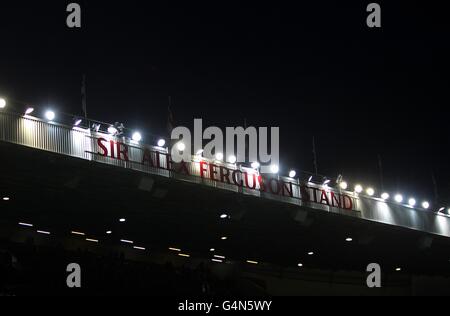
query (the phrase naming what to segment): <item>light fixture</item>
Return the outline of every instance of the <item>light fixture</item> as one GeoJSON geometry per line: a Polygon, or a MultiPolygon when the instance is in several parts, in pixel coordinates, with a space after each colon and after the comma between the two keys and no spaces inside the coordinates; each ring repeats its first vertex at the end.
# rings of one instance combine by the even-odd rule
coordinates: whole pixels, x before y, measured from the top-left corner
{"type": "Polygon", "coordinates": [[[181,252],[181,249],[172,247],[171,247],[167,249],[169,249],[169,250],[177,252],[181,252]]]}
{"type": "Polygon", "coordinates": [[[89,242],[97,243],[100,241],[96,239],[86,238],[85,240],[89,242]]]}
{"type": "Polygon", "coordinates": [[[191,256],[187,254],[183,254],[181,253],[177,255],[179,256],[188,258],[191,256]]]}
{"type": "Polygon", "coordinates": [[[361,193],[363,191],[363,187],[360,185],[356,185],[355,188],[355,192],[357,193],[361,193]]]}
{"type": "Polygon", "coordinates": [[[221,153],[217,153],[215,156],[216,160],[221,161],[224,159],[224,155],[221,153]]]}
{"type": "Polygon", "coordinates": [[[121,218],[120,220],[119,218],[119,222],[123,222],[121,223],[126,222],[126,219],[125,218],[121,218]]]}
{"type": "Polygon", "coordinates": [[[252,168],[254,169],[258,169],[260,167],[260,163],[258,162],[253,162],[251,165],[252,168]]]}
{"type": "Polygon", "coordinates": [[[167,142],[163,139],[159,139],[157,143],[158,147],[164,147],[166,143],[167,142]]]}
{"type": "Polygon", "coordinates": [[[106,231],[106,235],[107,233],[108,235],[112,234],[112,231],[108,230],[110,231],[106,231]]]}
{"type": "Polygon", "coordinates": [[[296,171],[295,170],[291,170],[289,173],[289,177],[292,178],[294,178],[296,175],[296,171]]]}
{"type": "Polygon", "coordinates": [[[22,222],[19,222],[18,225],[28,227],[32,227],[35,225],[31,224],[22,222]]]}
{"type": "Polygon", "coordinates": [[[37,230],[37,234],[38,233],[46,235],[50,235],[51,233],[47,231],[37,230]]]}
{"type": "Polygon", "coordinates": [[[384,201],[385,200],[389,199],[390,195],[389,194],[385,192],[385,193],[382,194],[381,197],[384,201]]]}
{"type": "Polygon", "coordinates": [[[279,166],[275,165],[271,165],[270,168],[271,173],[275,174],[279,172],[279,166]]]}
{"type": "Polygon", "coordinates": [[[414,207],[416,204],[416,200],[414,198],[410,198],[408,201],[409,206],[414,207]]]}
{"type": "Polygon", "coordinates": [[[353,239],[349,237],[350,238],[346,238],[346,242],[352,242],[353,240],[353,239]]]}
{"type": "Polygon", "coordinates": [[[3,201],[10,201],[10,198],[8,197],[3,197],[3,201]]]}
{"type": "Polygon", "coordinates": [[[139,250],[145,251],[146,249],[147,248],[136,246],[135,246],[132,248],[139,250]]]}
{"type": "Polygon", "coordinates": [[[47,112],[46,110],[45,116],[48,121],[52,121],[54,120],[56,116],[54,112],[50,110],[48,110],[47,112]]]}
{"type": "Polygon", "coordinates": [[[367,195],[372,196],[376,193],[375,192],[373,188],[368,188],[366,191],[367,195]]]}
{"type": "Polygon", "coordinates": [[[214,255],[215,258],[222,259],[226,259],[226,257],[224,256],[218,255],[214,255]]]}
{"type": "Polygon", "coordinates": [[[2,109],[6,107],[6,100],[4,98],[0,98],[0,109],[2,109]]]}
{"type": "Polygon", "coordinates": [[[25,114],[26,115],[28,115],[32,113],[33,111],[34,113],[34,108],[30,107],[26,109],[25,114]]]}
{"type": "Polygon", "coordinates": [[[116,135],[118,131],[114,126],[109,126],[107,130],[109,134],[114,135],[116,135]]]}
{"type": "Polygon", "coordinates": [[[85,233],[75,231],[71,231],[71,234],[76,235],[85,236],[85,233]]]}
{"type": "Polygon", "coordinates": [[[132,136],[132,140],[136,142],[140,142],[142,139],[142,135],[138,132],[134,132],[132,136]]]}
{"type": "Polygon", "coordinates": [[[183,152],[186,148],[185,144],[183,142],[179,142],[178,141],[177,146],[178,151],[183,152]]]}
{"type": "Polygon", "coordinates": [[[220,240],[227,240],[229,238],[225,236],[224,236],[220,238],[222,239],[220,240]]]}
{"type": "Polygon", "coordinates": [[[303,265],[304,264],[300,263],[299,262],[298,267],[303,267],[303,265]]]}
{"type": "Polygon", "coordinates": [[[123,239],[119,240],[123,243],[132,244],[134,244],[134,242],[130,240],[123,239]]]}
{"type": "Polygon", "coordinates": [[[250,264],[258,265],[259,263],[256,261],[250,260],[245,261],[250,264]]]}
{"type": "Polygon", "coordinates": [[[234,164],[238,161],[237,160],[236,156],[232,155],[231,154],[228,158],[228,162],[232,164],[234,164]]]}
{"type": "Polygon", "coordinates": [[[401,272],[399,271],[403,270],[399,267],[395,269],[397,272],[401,272]]]}
{"type": "Polygon", "coordinates": [[[222,219],[225,219],[229,217],[227,214],[223,214],[219,217],[222,219]]]}
{"type": "Polygon", "coordinates": [[[341,189],[345,190],[349,187],[348,186],[347,182],[343,181],[339,183],[339,185],[341,189]]]}
{"type": "Polygon", "coordinates": [[[82,123],[82,119],[76,119],[74,122],[74,126],[78,126],[82,123]]]}
{"type": "Polygon", "coordinates": [[[430,205],[429,202],[425,201],[422,203],[422,207],[425,209],[429,209],[430,205]]]}
{"type": "Polygon", "coordinates": [[[308,252],[309,257],[310,256],[314,255],[314,252],[308,252]]]}
{"type": "Polygon", "coordinates": [[[211,248],[210,251],[211,252],[215,252],[215,248],[211,248]]]}
{"type": "Polygon", "coordinates": [[[395,197],[395,201],[398,203],[399,203],[403,202],[403,196],[401,194],[397,194],[395,197]]]}
{"type": "Polygon", "coordinates": [[[215,258],[211,259],[212,262],[221,263],[223,263],[223,261],[219,259],[213,259],[215,258]]]}

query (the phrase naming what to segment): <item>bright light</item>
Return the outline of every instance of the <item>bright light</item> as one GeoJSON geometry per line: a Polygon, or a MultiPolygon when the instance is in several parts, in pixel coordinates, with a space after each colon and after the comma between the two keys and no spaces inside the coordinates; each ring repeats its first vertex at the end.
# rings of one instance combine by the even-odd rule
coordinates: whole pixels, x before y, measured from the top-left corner
{"type": "Polygon", "coordinates": [[[191,256],[187,254],[180,254],[182,253],[178,254],[178,256],[189,258],[191,256]]]}
{"type": "Polygon", "coordinates": [[[223,263],[223,261],[218,259],[211,259],[212,262],[221,263],[223,263]]]}
{"type": "Polygon", "coordinates": [[[126,222],[126,219],[125,218],[121,218],[120,220],[119,218],[119,222],[123,222],[121,223],[126,222]]]}
{"type": "Polygon", "coordinates": [[[228,215],[227,214],[223,214],[219,217],[222,219],[224,219],[228,218],[228,215]]]}
{"type": "Polygon", "coordinates": [[[98,243],[99,241],[99,240],[88,238],[84,239],[89,242],[98,243]]]}
{"type": "Polygon", "coordinates": [[[197,156],[201,156],[203,154],[204,150],[203,149],[199,149],[201,150],[198,150],[196,154],[197,156]]]}
{"type": "Polygon", "coordinates": [[[229,163],[234,164],[238,161],[237,160],[236,156],[232,155],[228,157],[228,161],[229,163]]]}
{"type": "Polygon", "coordinates": [[[111,233],[112,235],[112,231],[106,231],[106,234],[110,235],[111,233]]]}
{"type": "Polygon", "coordinates": [[[28,115],[32,113],[33,111],[34,113],[34,108],[30,107],[31,108],[27,108],[25,112],[25,115],[28,115]]]}
{"type": "Polygon", "coordinates": [[[211,248],[210,251],[211,252],[215,252],[215,248],[211,248]]]}
{"type": "Polygon", "coordinates": [[[398,203],[399,203],[403,202],[403,196],[401,194],[397,194],[395,197],[395,201],[398,203]]]}
{"type": "Polygon", "coordinates": [[[299,262],[298,267],[303,267],[303,265],[304,264],[300,263],[299,262]]]}
{"type": "Polygon", "coordinates": [[[83,119],[77,119],[74,124],[74,126],[79,126],[81,124],[82,120],[83,119]]]}
{"type": "Polygon", "coordinates": [[[295,170],[291,170],[289,173],[289,177],[292,178],[294,178],[296,175],[296,171],[295,170]]]}
{"type": "Polygon", "coordinates": [[[308,255],[310,256],[314,255],[314,252],[309,252],[308,255]]]}
{"type": "Polygon", "coordinates": [[[403,269],[400,268],[396,268],[396,271],[399,272],[403,269]]]}
{"type": "Polygon", "coordinates": [[[133,248],[138,250],[142,250],[144,251],[147,249],[143,247],[134,246],[133,248]]]}
{"type": "Polygon", "coordinates": [[[177,248],[176,248],[170,247],[172,248],[167,248],[172,251],[181,252],[181,249],[177,248]]]}
{"type": "Polygon", "coordinates": [[[142,135],[138,132],[134,132],[132,136],[132,140],[136,142],[140,142],[142,139],[142,135]]]}
{"type": "Polygon", "coordinates": [[[8,197],[3,197],[3,201],[8,201],[11,199],[8,197]]]}
{"type": "Polygon", "coordinates": [[[54,120],[56,116],[54,112],[49,110],[49,112],[48,110],[45,114],[45,116],[48,121],[52,121],[54,120]]]}
{"type": "Polygon", "coordinates": [[[48,235],[52,234],[51,233],[46,231],[38,230],[37,229],[37,233],[48,235]]]}
{"type": "Polygon", "coordinates": [[[124,243],[133,244],[134,244],[134,242],[130,240],[123,239],[119,240],[124,243]]]}
{"type": "Polygon", "coordinates": [[[257,261],[247,260],[246,262],[250,264],[258,265],[258,262],[257,261]]]}
{"type": "Polygon", "coordinates": [[[279,172],[279,167],[276,165],[271,165],[270,168],[271,173],[274,173],[275,174],[279,172]]]}
{"type": "Polygon", "coordinates": [[[179,142],[178,144],[177,142],[177,147],[178,151],[183,152],[186,148],[185,144],[181,142],[179,142]]]}
{"type": "Polygon", "coordinates": [[[216,160],[221,161],[224,159],[224,155],[221,153],[217,153],[215,157],[216,157],[216,160]]]}
{"type": "Polygon", "coordinates": [[[345,190],[349,187],[348,186],[347,182],[344,181],[340,183],[340,188],[344,190],[345,190]]]}
{"type": "Polygon", "coordinates": [[[33,227],[33,224],[25,223],[21,222],[17,223],[21,226],[29,227],[33,227]]]}
{"type": "Polygon", "coordinates": [[[221,240],[227,240],[229,238],[227,237],[223,236],[225,237],[221,237],[221,240]]]}
{"type": "Polygon", "coordinates": [[[422,203],[422,207],[425,209],[429,209],[430,205],[429,202],[425,201],[422,203]]]}
{"type": "Polygon", "coordinates": [[[408,202],[408,204],[412,207],[414,207],[416,204],[416,200],[414,198],[410,198],[408,202]]]}
{"type": "Polygon", "coordinates": [[[164,139],[159,139],[157,143],[158,147],[164,147],[166,142],[165,141],[164,139]]]}
{"type": "Polygon", "coordinates": [[[355,188],[355,192],[357,193],[361,193],[363,191],[363,187],[360,185],[356,185],[355,188]]]}
{"type": "Polygon", "coordinates": [[[373,188],[368,188],[366,191],[367,195],[372,196],[376,193],[375,192],[373,188]]]}
{"type": "Polygon", "coordinates": [[[108,130],[107,130],[109,134],[113,135],[117,134],[118,131],[117,130],[114,126],[112,126],[108,127],[108,130]]]}
{"type": "Polygon", "coordinates": [[[443,212],[445,209],[445,207],[441,207],[438,212],[439,214],[439,212],[443,212]]]}
{"type": "Polygon", "coordinates": [[[326,179],[323,184],[324,185],[328,185],[331,181],[332,180],[326,179]]]}
{"type": "Polygon", "coordinates": [[[346,238],[346,242],[351,242],[354,240],[351,238],[346,238]]]}
{"type": "Polygon", "coordinates": [[[71,234],[83,236],[85,236],[85,233],[74,231],[72,231],[71,234]]]}
{"type": "Polygon", "coordinates": [[[214,256],[215,258],[222,259],[226,259],[226,257],[225,256],[215,255],[214,256]]]}
{"type": "Polygon", "coordinates": [[[251,165],[252,168],[254,169],[258,169],[260,166],[259,162],[253,162],[251,165]]]}
{"type": "Polygon", "coordinates": [[[6,107],[6,100],[2,98],[0,98],[0,109],[2,109],[6,107]]]}
{"type": "Polygon", "coordinates": [[[311,175],[308,180],[308,181],[310,184],[313,178],[313,176],[311,175]]]}
{"type": "Polygon", "coordinates": [[[383,193],[381,196],[382,199],[385,200],[389,199],[390,195],[387,193],[383,193]]]}

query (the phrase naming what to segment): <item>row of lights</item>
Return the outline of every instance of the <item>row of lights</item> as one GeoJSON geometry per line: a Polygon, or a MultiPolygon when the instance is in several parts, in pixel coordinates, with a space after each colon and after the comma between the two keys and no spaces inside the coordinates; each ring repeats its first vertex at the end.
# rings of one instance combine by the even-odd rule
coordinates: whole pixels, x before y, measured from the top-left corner
{"type": "MultiPolygon", "coordinates": [[[[45,118],[51,122],[57,117],[54,111],[49,110],[45,112],[45,118]]],[[[141,133],[136,131],[132,135],[132,140],[136,142],[142,141],[142,137],[141,133]]],[[[118,129],[112,125],[107,128],[108,134],[115,135],[118,133],[118,129]]],[[[398,203],[401,203],[405,200],[401,194],[396,194],[393,199],[398,203]]],[[[176,146],[179,151],[182,152],[186,149],[186,145],[180,141],[176,146]]],[[[279,165],[271,165],[270,168],[271,173],[275,174],[279,172],[279,165]]],[[[234,165],[237,161],[236,156],[230,155],[226,161],[234,165]]],[[[371,197],[375,195],[375,190],[372,188],[367,188],[365,192],[367,195],[371,197]]],[[[354,191],[359,194],[365,191],[361,185],[355,185],[354,191]]],[[[342,180],[339,184],[341,189],[346,190],[348,189],[348,183],[342,180]]],[[[408,206],[415,207],[417,203],[416,199],[410,198],[408,201],[408,206]]],[[[164,147],[167,142],[163,139],[159,139],[157,143],[157,147],[164,147]]],[[[215,156],[216,160],[220,161],[224,161],[224,155],[218,152],[215,156]]],[[[423,201],[421,205],[423,209],[429,209],[431,204],[427,201],[423,201]]],[[[0,109],[6,108],[6,100],[0,97],[0,109]]],[[[386,191],[379,196],[386,201],[391,197],[386,191]]],[[[260,162],[253,162],[250,166],[254,169],[258,169],[260,166],[260,162]]],[[[28,115],[34,112],[34,108],[30,107],[25,110],[25,115],[28,115]]],[[[297,173],[294,169],[289,172],[289,178],[295,178],[297,173]]],[[[83,119],[75,119],[74,126],[79,126],[83,119]]],[[[326,186],[332,181],[326,178],[323,184],[326,186]]],[[[445,207],[438,209],[438,213],[445,211],[445,207]]],[[[201,155],[204,150],[200,150],[196,155],[201,155]]],[[[100,127],[97,123],[97,132],[100,127]]],[[[309,180],[310,183],[312,179],[312,175],[309,180]]],[[[448,211],[450,214],[450,207],[448,211]]]]}

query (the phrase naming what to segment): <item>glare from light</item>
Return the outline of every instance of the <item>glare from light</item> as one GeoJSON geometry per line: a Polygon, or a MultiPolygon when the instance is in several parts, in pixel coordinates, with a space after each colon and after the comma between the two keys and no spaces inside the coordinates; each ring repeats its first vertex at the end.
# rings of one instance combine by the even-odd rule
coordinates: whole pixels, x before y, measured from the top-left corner
{"type": "Polygon", "coordinates": [[[45,116],[48,121],[52,121],[54,120],[56,116],[54,112],[49,110],[49,112],[48,110],[45,114],[45,116]]]}
{"type": "Polygon", "coordinates": [[[395,201],[398,203],[399,203],[403,202],[403,196],[401,194],[397,194],[395,197],[395,201]]]}
{"type": "Polygon", "coordinates": [[[177,142],[177,147],[178,151],[183,152],[186,148],[185,144],[183,142],[179,142],[178,144],[177,142]]]}
{"type": "Polygon", "coordinates": [[[142,135],[138,132],[134,132],[132,136],[132,140],[136,142],[140,142],[142,139],[142,135]]]}
{"type": "Polygon", "coordinates": [[[341,189],[345,190],[349,187],[348,186],[347,182],[343,181],[339,184],[339,185],[341,189]]]}
{"type": "Polygon", "coordinates": [[[217,153],[215,157],[217,159],[215,160],[222,161],[224,159],[224,155],[221,153],[217,153]]]}
{"type": "Polygon", "coordinates": [[[363,187],[360,185],[356,185],[355,188],[355,192],[357,193],[361,193],[363,191],[363,187]]]}
{"type": "Polygon", "coordinates": [[[134,242],[130,240],[123,239],[119,240],[124,243],[133,244],[134,244],[134,242]]]}
{"type": "Polygon", "coordinates": [[[425,209],[429,209],[430,205],[429,202],[425,201],[422,203],[422,207],[425,209]]]}
{"type": "Polygon", "coordinates": [[[27,108],[25,112],[25,115],[28,115],[32,113],[33,111],[34,113],[34,108],[30,107],[31,108],[27,108]]]}
{"type": "Polygon", "coordinates": [[[382,199],[384,200],[388,200],[390,196],[388,193],[383,193],[381,196],[382,199]]]}
{"type": "Polygon", "coordinates": [[[416,204],[416,200],[414,198],[410,198],[408,201],[408,204],[412,207],[414,207],[416,204]]]}
{"type": "Polygon", "coordinates": [[[22,222],[17,223],[21,226],[29,227],[33,227],[35,225],[31,224],[22,222]]]}
{"type": "Polygon", "coordinates": [[[82,120],[83,119],[79,119],[75,121],[74,126],[79,126],[81,124],[82,120]]]}
{"type": "Polygon", "coordinates": [[[275,174],[279,172],[279,167],[276,165],[271,165],[270,168],[271,173],[275,174]]]}
{"type": "Polygon", "coordinates": [[[237,160],[236,156],[232,155],[231,154],[228,158],[228,162],[232,164],[234,164],[238,161],[237,160]]]}
{"type": "Polygon", "coordinates": [[[107,130],[109,134],[113,135],[117,134],[118,130],[113,126],[108,127],[108,130],[107,130]]]}
{"type": "Polygon", "coordinates": [[[158,144],[157,142],[158,147],[164,147],[166,143],[167,142],[163,139],[158,140],[158,144]]]}
{"type": "Polygon", "coordinates": [[[254,169],[258,169],[260,167],[260,163],[258,162],[253,162],[251,165],[252,168],[254,169]]]}
{"type": "Polygon", "coordinates": [[[366,191],[367,195],[372,196],[375,194],[375,190],[372,188],[368,188],[366,191]]]}
{"type": "Polygon", "coordinates": [[[295,178],[296,174],[296,171],[295,170],[291,170],[289,173],[289,177],[291,178],[295,178]]]}
{"type": "Polygon", "coordinates": [[[2,98],[0,98],[0,109],[2,109],[6,107],[6,100],[2,98]]]}

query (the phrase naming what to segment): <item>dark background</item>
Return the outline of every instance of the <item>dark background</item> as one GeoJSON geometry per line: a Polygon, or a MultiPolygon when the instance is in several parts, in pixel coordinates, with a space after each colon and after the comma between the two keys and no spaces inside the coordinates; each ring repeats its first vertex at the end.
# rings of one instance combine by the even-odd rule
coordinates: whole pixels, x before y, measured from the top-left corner
{"type": "Polygon", "coordinates": [[[82,73],[87,75],[87,100],[89,117],[108,122],[122,121],[127,127],[161,135],[166,134],[168,95],[174,99],[172,108],[176,125],[191,125],[194,118],[203,118],[205,126],[243,126],[245,118],[250,126],[279,126],[281,134],[281,171],[286,174],[290,168],[313,171],[312,136],[316,138],[319,173],[334,177],[341,172],[349,182],[380,187],[377,154],[381,155],[384,167],[385,186],[392,194],[398,191],[422,199],[434,200],[432,171],[435,175],[441,200],[448,202],[450,185],[448,116],[449,58],[449,22],[443,3],[401,1],[378,1],[382,7],[382,29],[369,29],[366,25],[366,7],[371,1],[354,1],[350,4],[327,1],[298,2],[296,6],[254,3],[247,6],[224,2],[213,5],[182,6],[176,2],[164,7],[149,1],[104,2],[98,1],[78,1],[82,8],[82,29],[66,28],[66,7],[69,1],[4,1],[0,5],[0,96],[73,114],[82,114],[80,90],[82,73]]]}

